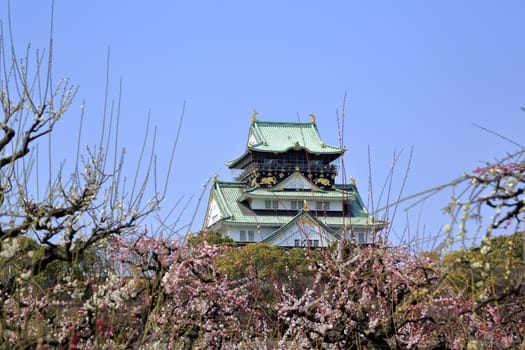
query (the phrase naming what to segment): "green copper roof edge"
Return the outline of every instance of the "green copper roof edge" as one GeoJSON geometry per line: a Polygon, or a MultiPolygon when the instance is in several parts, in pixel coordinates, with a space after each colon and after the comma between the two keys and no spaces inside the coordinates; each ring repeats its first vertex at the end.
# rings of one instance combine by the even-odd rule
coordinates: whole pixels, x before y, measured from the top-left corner
{"type": "MultiPolygon", "coordinates": [[[[256,151],[263,153],[285,153],[289,151],[290,150],[305,150],[310,153],[313,154],[341,154],[342,151],[343,153],[344,148],[342,149],[337,147],[324,144],[326,146],[323,148],[331,148],[332,150],[333,151],[328,150],[321,152],[315,151],[307,147],[301,147],[303,146],[296,148],[295,146],[291,146],[285,149],[281,150],[268,149],[268,150],[252,147],[256,145],[251,145],[248,149],[256,151]]],[[[319,144],[323,145],[323,142],[319,144]]],[[[267,147],[271,147],[269,146],[264,146],[267,147]]]]}
{"type": "Polygon", "coordinates": [[[350,199],[356,199],[358,192],[354,191],[347,191],[339,189],[329,190],[304,190],[300,191],[286,190],[277,190],[273,191],[270,189],[262,189],[258,187],[252,187],[248,189],[247,188],[246,192],[260,197],[269,196],[273,197],[278,196],[283,193],[292,194],[297,194],[298,196],[302,196],[305,194],[312,194],[312,196],[316,196],[322,198],[323,195],[328,196],[336,195],[346,196],[350,199]],[[257,193],[256,191],[260,191],[262,193],[257,193]]]}
{"type": "MultiPolygon", "coordinates": [[[[335,200],[344,199],[345,195],[340,193],[334,194],[330,194],[326,192],[324,194],[319,192],[304,192],[300,193],[296,192],[288,192],[286,197],[282,197],[282,193],[278,192],[258,193],[250,192],[246,192],[239,197],[239,202],[250,198],[255,199],[277,199],[281,198],[284,200],[300,200],[304,199],[321,201],[330,199],[335,200]]],[[[354,200],[354,197],[347,196],[349,200],[354,200]]]]}
{"type": "MultiPolygon", "coordinates": [[[[259,141],[258,144],[263,144],[265,140],[263,135],[258,126],[260,122],[257,121],[251,125],[250,128],[256,134],[255,136],[258,141],[259,141]]],[[[247,148],[249,148],[248,146],[247,148]]]]}
{"type": "Polygon", "coordinates": [[[219,184],[224,185],[222,184],[231,185],[235,185],[237,187],[246,187],[246,183],[245,182],[237,181],[216,181],[218,182],[215,184],[219,184]]]}
{"type": "MultiPolygon", "coordinates": [[[[270,153],[285,153],[296,148],[292,146],[286,149],[277,151],[272,149],[265,150],[258,148],[247,147],[244,153],[238,157],[228,161],[224,164],[230,168],[237,162],[246,156],[251,152],[270,153]]],[[[347,150],[344,148],[337,148],[333,146],[326,145],[326,147],[332,147],[334,151],[329,151],[317,152],[305,147],[300,147],[299,150],[305,150],[309,153],[314,154],[323,154],[340,155],[347,150]]]]}
{"type": "MultiPolygon", "coordinates": [[[[240,220],[236,218],[234,221],[229,218],[220,219],[227,224],[237,226],[256,223],[261,226],[269,227],[279,225],[285,225],[295,216],[245,216],[240,220]],[[277,219],[272,222],[265,221],[264,218],[270,218],[277,219]],[[254,218],[251,220],[245,220],[248,218],[254,218]]],[[[353,223],[349,217],[330,217],[330,219],[340,219],[340,221],[332,223],[325,223],[325,225],[341,228],[347,226],[358,229],[361,228],[382,227],[387,224],[387,222],[376,220],[372,220],[372,218],[367,219],[367,217],[353,217],[355,220],[364,221],[363,223],[353,223]]],[[[326,218],[321,216],[320,220],[326,220],[326,218]]]]}
{"type": "Polygon", "coordinates": [[[220,186],[219,185],[220,182],[216,182],[213,186],[212,190],[215,196],[222,217],[221,221],[227,218],[231,218],[232,214],[232,210],[228,207],[228,202],[224,196],[224,195],[220,186]]]}

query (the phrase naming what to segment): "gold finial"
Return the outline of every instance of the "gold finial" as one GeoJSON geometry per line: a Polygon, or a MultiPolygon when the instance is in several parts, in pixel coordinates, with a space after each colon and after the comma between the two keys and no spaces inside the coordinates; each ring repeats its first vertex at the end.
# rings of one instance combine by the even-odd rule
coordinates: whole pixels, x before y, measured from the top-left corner
{"type": "Polygon", "coordinates": [[[257,121],[256,117],[259,113],[254,109],[252,113],[251,120],[251,124],[253,124],[257,121]]]}
{"type": "Polygon", "coordinates": [[[215,185],[217,183],[219,175],[217,172],[213,177],[213,185],[215,185]]]}
{"type": "Polygon", "coordinates": [[[351,183],[354,187],[356,187],[356,181],[354,177],[352,176],[350,177],[351,183]]]}
{"type": "Polygon", "coordinates": [[[308,115],[311,117],[311,123],[315,125],[316,123],[316,118],[314,113],[313,112],[308,115]]]}
{"type": "Polygon", "coordinates": [[[305,211],[309,211],[309,208],[307,200],[304,200],[303,209],[305,211]]]}

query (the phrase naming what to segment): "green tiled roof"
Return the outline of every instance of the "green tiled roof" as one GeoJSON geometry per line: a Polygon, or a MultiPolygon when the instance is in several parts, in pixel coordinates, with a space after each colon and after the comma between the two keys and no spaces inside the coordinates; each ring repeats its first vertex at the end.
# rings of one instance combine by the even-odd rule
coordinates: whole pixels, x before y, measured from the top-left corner
{"type": "Polygon", "coordinates": [[[265,152],[283,152],[298,147],[305,149],[313,153],[328,153],[332,154],[341,152],[341,148],[333,146],[327,145],[321,140],[316,124],[312,123],[297,123],[275,122],[256,121],[251,126],[250,131],[253,135],[256,142],[248,147],[252,149],[265,152]]]}
{"type": "Polygon", "coordinates": [[[346,198],[351,199],[355,199],[356,194],[339,190],[321,191],[270,191],[264,188],[257,188],[246,192],[243,196],[243,198],[262,198],[269,199],[282,198],[287,200],[290,199],[303,199],[312,200],[335,199],[341,199],[346,198]]]}
{"type": "Polygon", "coordinates": [[[250,127],[247,146],[245,153],[240,157],[227,163],[229,165],[233,163],[251,151],[279,153],[283,153],[291,149],[306,150],[311,153],[318,154],[331,154],[335,155],[344,152],[344,148],[325,144],[321,138],[316,123],[305,123],[279,122],[265,121],[254,121],[250,127]]]}
{"type": "MultiPolygon", "coordinates": [[[[291,215],[258,215],[248,207],[239,202],[242,197],[247,196],[245,183],[239,182],[227,182],[217,181],[212,188],[212,196],[216,199],[223,217],[223,221],[227,221],[229,224],[269,226],[277,226],[284,225],[291,220],[291,215]]],[[[323,216],[319,215],[318,218],[321,222],[330,227],[357,226],[366,226],[385,225],[381,222],[375,223],[360,206],[357,200],[351,200],[352,211],[360,216],[347,217],[331,216],[323,216]]],[[[306,192],[279,192],[278,194],[274,194],[275,198],[284,194],[307,199],[312,197],[305,196],[306,192]]],[[[341,199],[344,194],[340,191],[326,191],[332,196],[339,196],[341,199]]],[[[255,192],[260,191],[260,195],[263,195],[264,190],[257,190],[249,193],[249,197],[255,192]]],[[[319,199],[323,198],[317,193],[308,193],[319,199]]]]}
{"type": "Polygon", "coordinates": [[[230,218],[242,215],[237,204],[237,200],[241,195],[246,187],[245,183],[235,182],[225,182],[217,181],[212,188],[212,196],[216,199],[221,213],[224,218],[230,218]]]}

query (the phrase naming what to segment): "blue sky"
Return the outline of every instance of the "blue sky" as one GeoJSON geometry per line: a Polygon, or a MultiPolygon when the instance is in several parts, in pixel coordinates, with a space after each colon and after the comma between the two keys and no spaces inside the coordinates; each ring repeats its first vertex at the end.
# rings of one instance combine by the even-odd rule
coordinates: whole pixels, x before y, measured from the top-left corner
{"type": "MultiPolygon", "coordinates": [[[[478,124],[523,144],[525,93],[525,0],[491,1],[309,1],[150,1],[76,1],[56,0],[54,27],[54,72],[56,77],[68,77],[81,88],[70,113],[57,131],[55,140],[57,157],[70,158],[69,147],[60,147],[70,143],[78,124],[80,105],[86,100],[85,144],[98,141],[100,117],[103,109],[107,53],[110,47],[110,99],[117,99],[120,78],[123,82],[120,143],[127,151],[128,163],[138,157],[148,111],[152,114],[152,123],[158,126],[159,164],[167,164],[182,107],[186,103],[184,124],[170,181],[170,201],[199,195],[205,182],[217,172],[222,180],[230,180],[232,175],[223,163],[243,153],[252,110],[257,109],[260,120],[307,121],[311,112],[316,114],[321,135],[327,143],[338,144],[337,113],[341,114],[346,93],[344,143],[348,150],[345,156],[346,173],[355,177],[366,203],[370,169],[375,203],[390,168],[394,152],[402,153],[393,183],[395,192],[400,188],[411,148],[413,152],[404,196],[445,183],[475,168],[483,161],[491,161],[517,147],[472,125],[478,124]]],[[[33,49],[46,47],[50,13],[50,2],[39,0],[17,0],[10,3],[16,51],[23,53],[29,41],[33,49]]],[[[401,206],[393,223],[393,238],[401,240],[434,235],[449,219],[438,210],[447,204],[449,192],[427,202],[424,207],[411,210],[407,220],[401,206]]],[[[204,202],[192,230],[199,230],[205,207],[204,202]]],[[[5,32],[7,7],[4,2],[0,12],[5,32]]],[[[159,174],[166,168],[159,165],[159,174]]]]}

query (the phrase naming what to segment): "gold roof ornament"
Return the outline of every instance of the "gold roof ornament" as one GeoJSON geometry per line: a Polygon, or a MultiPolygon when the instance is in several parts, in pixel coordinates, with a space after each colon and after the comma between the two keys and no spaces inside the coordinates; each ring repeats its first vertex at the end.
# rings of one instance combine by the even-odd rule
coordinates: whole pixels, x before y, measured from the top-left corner
{"type": "Polygon", "coordinates": [[[251,120],[251,124],[253,124],[257,121],[256,117],[259,113],[254,109],[252,113],[251,120]]]}
{"type": "Polygon", "coordinates": [[[356,181],[354,177],[352,176],[350,177],[351,183],[354,187],[356,187],[356,181]]]}
{"type": "Polygon", "coordinates": [[[215,185],[217,183],[219,175],[217,172],[213,177],[212,184],[215,185]]]}
{"type": "Polygon", "coordinates": [[[309,208],[307,200],[303,200],[303,210],[305,211],[309,211],[309,208]]]}
{"type": "Polygon", "coordinates": [[[316,118],[314,113],[313,112],[308,115],[311,117],[311,123],[315,125],[316,125],[316,118]]]}

